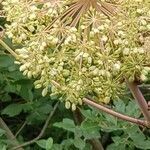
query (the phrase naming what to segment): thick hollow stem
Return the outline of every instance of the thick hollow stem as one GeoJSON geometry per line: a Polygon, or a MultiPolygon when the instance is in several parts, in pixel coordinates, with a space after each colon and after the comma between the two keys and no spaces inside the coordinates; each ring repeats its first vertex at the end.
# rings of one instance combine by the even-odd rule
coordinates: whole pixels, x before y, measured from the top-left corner
{"type": "Polygon", "coordinates": [[[128,86],[133,95],[133,96],[137,102],[144,116],[147,121],[148,124],[150,124],[150,112],[148,110],[148,105],[144,97],[137,84],[138,83],[133,82],[131,83],[127,81],[128,86]]]}
{"type": "Polygon", "coordinates": [[[106,107],[100,104],[98,104],[86,98],[84,98],[83,101],[84,103],[94,107],[111,115],[118,118],[132,123],[147,127],[148,125],[146,121],[134,118],[120,113],[106,107]]]}

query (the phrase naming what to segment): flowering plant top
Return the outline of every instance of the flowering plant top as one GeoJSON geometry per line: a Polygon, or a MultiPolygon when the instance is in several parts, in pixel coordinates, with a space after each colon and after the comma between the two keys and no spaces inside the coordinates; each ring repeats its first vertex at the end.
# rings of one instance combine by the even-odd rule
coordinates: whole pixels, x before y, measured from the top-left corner
{"type": "Polygon", "coordinates": [[[65,101],[66,108],[71,108],[75,110],[77,104],[82,104],[82,98],[88,96],[99,102],[108,103],[112,100],[117,98],[124,93],[125,87],[125,79],[129,79],[129,81],[139,81],[141,82],[149,80],[147,76],[150,71],[150,0],[4,0],[2,3],[8,23],[5,25],[6,29],[6,35],[10,38],[14,44],[20,44],[21,48],[14,50],[17,54],[15,63],[20,64],[20,71],[29,78],[35,78],[35,88],[43,88],[42,95],[44,96],[50,93],[50,96],[57,95],[61,101],[65,101]]]}

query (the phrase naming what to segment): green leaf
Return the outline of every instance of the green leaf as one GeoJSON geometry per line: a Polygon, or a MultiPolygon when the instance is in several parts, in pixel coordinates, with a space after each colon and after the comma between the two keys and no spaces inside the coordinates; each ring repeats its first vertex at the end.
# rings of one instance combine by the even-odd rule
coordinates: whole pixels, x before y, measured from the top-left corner
{"type": "Polygon", "coordinates": [[[128,105],[126,107],[126,111],[128,115],[133,116],[138,118],[139,116],[140,118],[141,112],[138,105],[134,102],[136,101],[129,101],[128,105]],[[134,109],[133,110],[133,108],[134,108],[134,109]]]}
{"type": "Polygon", "coordinates": [[[35,142],[39,145],[37,146],[39,146],[44,149],[47,150],[51,150],[53,145],[53,139],[51,137],[46,140],[42,139],[35,142]]]}
{"type": "Polygon", "coordinates": [[[0,55],[0,68],[6,68],[12,65],[14,65],[14,59],[8,55],[0,55]]]}
{"type": "Polygon", "coordinates": [[[93,149],[91,144],[90,143],[86,143],[86,144],[83,150],[92,150],[93,149]]]}
{"type": "Polygon", "coordinates": [[[6,102],[10,101],[11,100],[11,96],[7,93],[3,94],[5,95],[0,95],[0,97],[1,101],[6,102]]]}
{"type": "Polygon", "coordinates": [[[0,137],[5,134],[5,131],[1,129],[0,130],[0,137]]]}
{"type": "Polygon", "coordinates": [[[66,150],[69,149],[70,146],[74,144],[74,140],[72,138],[68,138],[68,139],[63,140],[62,144],[61,142],[62,147],[66,150]]]}
{"type": "Polygon", "coordinates": [[[0,150],[6,150],[6,145],[5,145],[2,143],[0,143],[0,150]]]}
{"type": "Polygon", "coordinates": [[[98,122],[94,122],[85,120],[86,121],[82,122],[81,127],[80,127],[82,131],[83,135],[85,138],[86,139],[99,138],[100,136],[100,132],[99,131],[100,129],[97,123],[98,122]]]}
{"type": "Polygon", "coordinates": [[[3,108],[2,114],[5,114],[9,116],[9,117],[13,117],[19,115],[22,111],[24,107],[24,105],[22,104],[12,104],[8,105],[4,110],[3,108]]]}
{"type": "Polygon", "coordinates": [[[63,149],[62,146],[63,145],[57,144],[53,144],[52,150],[62,150],[63,149]]]}
{"type": "Polygon", "coordinates": [[[117,126],[117,122],[118,122],[116,117],[113,116],[108,114],[105,114],[105,118],[107,122],[108,120],[108,123],[112,126],[117,126]]]}
{"type": "Polygon", "coordinates": [[[123,144],[119,145],[115,145],[114,143],[110,145],[105,149],[108,150],[126,150],[125,145],[123,144]]]}
{"type": "Polygon", "coordinates": [[[150,140],[147,140],[145,136],[141,130],[138,128],[140,127],[134,126],[131,127],[126,129],[126,131],[131,139],[132,139],[133,143],[135,146],[136,147],[142,149],[149,149],[150,147],[150,140]]]}
{"type": "Polygon", "coordinates": [[[15,64],[12,66],[8,67],[8,71],[11,72],[13,72],[17,70],[18,69],[16,65],[15,64]]]}
{"type": "Polygon", "coordinates": [[[20,89],[20,86],[17,85],[11,82],[11,84],[9,81],[5,87],[5,91],[9,93],[14,93],[18,94],[18,90],[20,89]]]}
{"type": "Polygon", "coordinates": [[[32,101],[33,99],[33,94],[30,88],[29,90],[27,87],[21,87],[20,94],[20,95],[23,99],[32,101]]]}
{"type": "MultiPolygon", "coordinates": [[[[21,72],[19,70],[15,70],[17,71],[9,72],[9,74],[7,74],[7,77],[14,80],[15,81],[17,81],[25,79],[25,75],[24,77],[21,72]]],[[[15,82],[15,83],[19,84],[16,82],[15,82]]]]}
{"type": "Polygon", "coordinates": [[[53,145],[53,139],[52,138],[48,138],[46,142],[46,150],[51,150],[53,145]]]}
{"type": "Polygon", "coordinates": [[[115,109],[116,111],[124,113],[125,111],[125,103],[123,101],[119,100],[115,101],[114,100],[115,109]]]}
{"type": "Polygon", "coordinates": [[[41,122],[46,120],[47,117],[48,116],[42,113],[37,112],[39,111],[33,111],[35,112],[31,112],[29,116],[28,115],[26,119],[29,124],[34,124],[41,123],[41,122]]]}
{"type": "Polygon", "coordinates": [[[139,128],[138,126],[133,126],[131,127],[130,127],[125,130],[128,134],[129,136],[134,142],[138,143],[142,141],[145,141],[146,137],[145,136],[139,128]]]}
{"type": "Polygon", "coordinates": [[[121,139],[121,137],[119,136],[114,136],[116,137],[112,137],[112,139],[115,143],[117,145],[120,143],[121,139]]]}
{"type": "Polygon", "coordinates": [[[83,133],[81,127],[77,126],[76,125],[74,133],[74,137],[80,138],[81,136],[82,138],[83,133]]]}
{"type": "Polygon", "coordinates": [[[60,128],[62,128],[68,131],[75,132],[75,125],[73,121],[73,120],[66,118],[65,119],[64,118],[62,122],[58,122],[54,123],[54,126],[60,128]]]}
{"type": "Polygon", "coordinates": [[[22,80],[20,80],[14,83],[20,84],[21,86],[20,92],[19,93],[20,95],[23,99],[32,101],[33,99],[33,95],[32,88],[33,86],[31,81],[26,79],[22,80]]]}
{"type": "Polygon", "coordinates": [[[51,113],[49,112],[53,110],[51,109],[53,109],[51,105],[46,103],[42,103],[44,104],[42,105],[41,106],[37,108],[37,111],[40,113],[47,114],[51,113]]]}
{"type": "Polygon", "coordinates": [[[146,141],[135,142],[134,140],[134,143],[135,147],[145,150],[149,150],[150,148],[150,140],[144,140],[146,141]]]}
{"type": "Polygon", "coordinates": [[[41,140],[36,141],[36,142],[38,145],[40,147],[44,149],[46,149],[46,140],[43,139],[41,140]]]}
{"type": "Polygon", "coordinates": [[[39,101],[34,102],[36,101],[33,101],[24,105],[27,107],[24,108],[24,112],[29,112],[31,113],[27,116],[26,120],[27,118],[28,123],[35,123],[35,125],[38,121],[39,123],[43,121],[47,118],[47,114],[49,114],[52,110],[53,108],[51,104],[50,105],[50,101],[44,100],[37,100],[39,101]]]}
{"type": "Polygon", "coordinates": [[[83,116],[87,118],[88,119],[92,119],[92,121],[94,117],[91,110],[86,110],[80,109],[81,112],[83,116]]]}
{"type": "Polygon", "coordinates": [[[116,136],[112,137],[112,139],[114,142],[116,146],[122,145],[125,144],[123,145],[128,145],[128,136],[126,135],[122,135],[124,136],[116,136]]]}
{"type": "Polygon", "coordinates": [[[75,139],[74,140],[74,145],[75,147],[81,149],[79,150],[83,150],[85,146],[85,140],[84,142],[81,138],[77,138],[75,139]]]}

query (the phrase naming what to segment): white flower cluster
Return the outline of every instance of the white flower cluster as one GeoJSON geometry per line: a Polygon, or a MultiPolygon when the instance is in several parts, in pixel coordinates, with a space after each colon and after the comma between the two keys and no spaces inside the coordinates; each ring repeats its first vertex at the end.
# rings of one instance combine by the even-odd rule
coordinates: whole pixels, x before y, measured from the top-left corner
{"type": "Polygon", "coordinates": [[[148,46],[150,35],[150,4],[149,0],[94,0],[93,4],[89,1],[86,2],[81,0],[74,1],[70,0],[53,0],[47,1],[37,0],[7,0],[3,1],[3,8],[6,13],[8,24],[6,24],[6,33],[9,38],[11,38],[14,44],[21,44],[22,48],[16,50],[16,52],[19,56],[15,63],[20,64],[20,71],[29,78],[36,77],[35,88],[43,88],[42,95],[45,96],[48,94],[51,96],[56,95],[60,95],[60,100],[65,101],[65,105],[67,109],[75,110],[77,104],[82,104],[82,98],[86,96],[91,97],[100,102],[109,103],[110,100],[118,98],[122,94],[125,87],[124,79],[126,78],[130,81],[144,81],[148,80],[147,76],[150,71],[150,46],[148,46]]]}

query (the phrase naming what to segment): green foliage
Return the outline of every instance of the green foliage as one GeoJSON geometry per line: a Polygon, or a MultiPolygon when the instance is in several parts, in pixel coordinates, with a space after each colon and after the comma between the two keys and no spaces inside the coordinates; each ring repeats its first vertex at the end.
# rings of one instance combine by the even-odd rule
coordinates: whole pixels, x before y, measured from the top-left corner
{"type": "Polygon", "coordinates": [[[133,150],[134,148],[135,147],[139,149],[147,150],[149,149],[150,141],[149,137],[146,137],[142,132],[137,126],[131,126],[127,128],[126,127],[123,131],[123,134],[120,136],[116,136],[112,137],[112,139],[114,143],[108,146],[108,150],[114,150],[114,148],[122,148],[120,149],[124,150],[128,149],[133,150]]]}
{"type": "Polygon", "coordinates": [[[0,55],[0,68],[3,69],[4,69],[9,67],[9,71],[12,67],[12,63],[13,65],[14,59],[13,58],[7,55],[0,55]]]}
{"type": "MultiPolygon", "coordinates": [[[[107,150],[127,150],[125,149],[134,150],[135,148],[140,149],[149,149],[150,140],[148,136],[150,135],[149,130],[145,130],[144,132],[138,127],[129,123],[119,120],[107,114],[103,113],[98,110],[91,108],[84,108],[80,109],[81,115],[83,115],[84,119],[81,123],[77,125],[73,119],[70,119],[74,117],[71,112],[66,110],[63,105],[59,105],[59,107],[42,139],[39,140],[35,143],[26,147],[27,150],[33,149],[38,150],[43,149],[48,150],[52,149],[53,150],[92,150],[92,145],[87,141],[95,139],[100,139],[103,141],[105,134],[109,134],[109,137],[104,145],[107,150]]],[[[49,100],[49,96],[42,97],[39,90],[33,90],[32,85],[32,80],[28,80],[23,76],[19,73],[18,68],[13,62],[11,57],[9,55],[5,55],[1,60],[2,64],[0,68],[1,69],[0,76],[1,76],[0,80],[2,92],[1,93],[1,115],[15,134],[21,126],[18,124],[22,124],[27,121],[26,125],[17,137],[20,142],[24,142],[29,140],[33,138],[37,135],[37,131],[40,132],[39,128],[41,129],[42,125],[53,108],[53,104],[54,100],[53,101],[49,100]],[[33,95],[31,99],[27,96],[26,98],[22,96],[22,92],[21,87],[25,87],[29,89],[32,94],[33,95]],[[7,61],[7,65],[3,63],[7,61]],[[10,120],[14,120],[13,124],[10,120]],[[29,136],[28,132],[32,133],[29,136]],[[10,67],[15,69],[9,69],[10,67]]],[[[140,117],[141,113],[137,105],[134,101],[128,101],[127,99],[124,101],[114,101],[113,105],[113,109],[119,112],[132,116],[136,117],[140,117]]],[[[5,150],[10,144],[6,138],[4,130],[0,130],[0,149],[5,150]]],[[[27,95],[26,90],[23,92],[27,95]]]]}
{"type": "Polygon", "coordinates": [[[73,120],[65,118],[62,122],[55,123],[54,126],[60,128],[62,128],[66,130],[74,133],[74,139],[72,143],[72,145],[73,143],[75,147],[82,150],[83,149],[85,148],[85,141],[80,138],[83,136],[82,131],[80,128],[81,127],[76,126],[73,121],[73,120]]]}
{"type": "Polygon", "coordinates": [[[20,114],[23,109],[24,106],[21,104],[12,104],[8,105],[4,110],[3,108],[2,114],[5,114],[11,117],[13,117],[19,114],[20,114]]]}
{"type": "MultiPolygon", "coordinates": [[[[77,121],[74,112],[65,109],[64,105],[59,104],[57,111],[55,112],[44,133],[41,139],[30,145],[25,146],[24,150],[92,150],[92,146],[91,141],[95,140],[101,141],[103,145],[106,150],[148,150],[150,146],[150,133],[149,129],[141,127],[125,122],[91,107],[83,106],[79,109],[81,113],[79,117],[83,116],[82,121],[77,121]]],[[[49,86],[48,96],[42,97],[41,95],[42,91],[41,89],[35,90],[33,87],[34,80],[28,79],[20,73],[19,66],[14,64],[14,58],[5,52],[4,48],[0,47],[0,115],[14,135],[16,134],[16,137],[20,144],[33,139],[38,136],[48,116],[53,110],[54,105],[59,96],[57,94],[49,96],[52,92],[49,86]],[[17,131],[23,127],[20,132],[17,131]]],[[[130,97],[129,101],[129,93],[128,98],[124,97],[124,101],[116,100],[111,103],[110,107],[117,111],[137,118],[141,118],[141,112],[139,108],[135,102],[130,97]]],[[[5,129],[0,128],[0,150],[11,150],[13,141],[8,139],[5,129]]],[[[0,18],[0,26],[3,26],[5,24],[5,20],[0,18]]],[[[62,72],[67,78],[68,71],[62,72]]],[[[5,41],[11,45],[11,41],[7,39],[5,41]]],[[[148,88],[144,90],[147,93],[148,88]]],[[[148,100],[150,97],[148,94],[147,96],[148,100]]],[[[83,64],[87,64],[86,60],[83,64]]],[[[14,33],[16,29],[12,31],[14,33]]]]}
{"type": "Polygon", "coordinates": [[[6,150],[6,142],[3,136],[4,136],[5,132],[4,130],[0,129],[0,149],[2,150],[6,150]]]}
{"type": "Polygon", "coordinates": [[[75,132],[75,127],[76,127],[73,121],[74,120],[67,119],[63,119],[63,121],[59,123],[55,123],[54,126],[65,129],[66,130],[73,132],[75,132]]]}
{"type": "Polygon", "coordinates": [[[53,143],[53,139],[51,138],[46,139],[48,140],[40,140],[36,142],[40,147],[46,150],[52,150],[53,143]]]}
{"type": "MultiPolygon", "coordinates": [[[[116,118],[99,111],[93,108],[84,107],[80,109],[81,115],[85,118],[81,123],[77,125],[73,119],[73,115],[71,111],[66,110],[63,105],[59,105],[59,107],[48,127],[42,139],[31,145],[25,147],[26,150],[33,150],[31,149],[40,150],[44,149],[47,150],[51,149],[54,150],[92,150],[92,147],[88,140],[99,139],[103,140],[106,134],[109,134],[109,136],[103,144],[106,150],[130,150],[139,149],[144,150],[149,149],[150,140],[149,135],[149,130],[145,130],[144,132],[138,127],[126,122],[119,120],[116,118]]],[[[49,113],[52,111],[55,100],[51,101],[49,96],[43,97],[41,95],[41,90],[34,90],[32,85],[33,81],[25,78],[18,70],[18,66],[13,64],[13,58],[6,54],[0,56],[1,65],[0,63],[0,85],[1,90],[0,95],[1,110],[0,108],[1,115],[4,120],[12,130],[14,134],[19,130],[22,124],[26,121],[27,123],[17,137],[18,140],[22,143],[31,139],[35,137],[40,131],[49,113]]],[[[139,118],[142,115],[138,107],[134,101],[130,101],[127,98],[123,101],[114,101],[112,106],[116,111],[132,116],[139,118]]],[[[5,131],[1,129],[0,132],[0,150],[5,150],[9,146],[11,142],[7,139],[5,135],[5,131]]]]}
{"type": "Polygon", "coordinates": [[[96,122],[91,122],[93,121],[84,120],[86,121],[83,121],[80,127],[81,131],[82,131],[82,135],[83,135],[85,139],[100,138],[100,131],[99,133],[100,129],[97,124],[96,122]]]}
{"type": "Polygon", "coordinates": [[[5,131],[1,129],[0,130],[0,137],[5,134],[5,131]]]}

